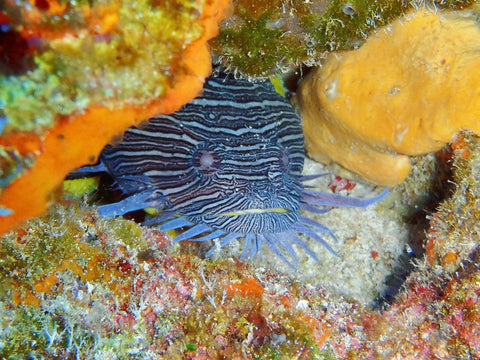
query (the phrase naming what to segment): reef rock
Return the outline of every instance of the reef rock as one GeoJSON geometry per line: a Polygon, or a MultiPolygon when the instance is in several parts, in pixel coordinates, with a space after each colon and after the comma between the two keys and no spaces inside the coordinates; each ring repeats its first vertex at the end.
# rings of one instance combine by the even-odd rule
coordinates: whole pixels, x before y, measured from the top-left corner
{"type": "Polygon", "coordinates": [[[407,175],[411,167],[408,155],[420,155],[440,149],[461,129],[468,129],[480,134],[480,90],[478,83],[480,76],[480,29],[471,12],[435,12],[423,9],[409,14],[386,27],[380,29],[358,50],[330,54],[323,66],[315,69],[302,81],[297,93],[297,99],[303,118],[307,152],[315,159],[322,162],[336,162],[373,183],[391,185],[401,182],[407,175]]]}
{"type": "Polygon", "coordinates": [[[174,112],[195,97],[202,88],[204,80],[211,72],[211,56],[207,41],[217,35],[218,24],[231,10],[229,0],[152,2],[144,0],[135,2],[122,1],[110,2],[95,1],[88,5],[83,2],[70,2],[44,1],[32,3],[27,1],[9,2],[0,14],[0,23],[32,47],[20,53],[23,62],[35,62],[36,68],[17,75],[0,75],[0,235],[27,219],[42,214],[55,196],[55,190],[69,172],[85,164],[94,162],[103,147],[127,128],[155,115],[174,112]],[[41,49],[34,48],[34,44],[42,44],[41,49]]]}

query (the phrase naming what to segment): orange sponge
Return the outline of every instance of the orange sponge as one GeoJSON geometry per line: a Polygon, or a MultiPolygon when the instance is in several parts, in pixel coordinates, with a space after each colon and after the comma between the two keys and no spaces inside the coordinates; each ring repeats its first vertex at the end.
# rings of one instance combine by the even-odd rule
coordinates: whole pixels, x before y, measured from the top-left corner
{"type": "Polygon", "coordinates": [[[204,79],[211,73],[211,60],[207,41],[217,34],[218,24],[226,15],[225,9],[230,5],[230,0],[211,0],[205,2],[201,19],[201,24],[204,30],[203,35],[194,42],[188,45],[182,55],[182,62],[178,64],[179,74],[174,83],[157,99],[145,104],[133,105],[126,104],[122,107],[113,109],[107,106],[98,105],[89,107],[85,112],[60,119],[57,124],[44,135],[11,133],[0,138],[0,145],[16,147],[19,151],[37,154],[34,165],[19,178],[8,186],[0,195],[0,208],[12,210],[10,215],[0,216],[0,234],[9,230],[28,218],[39,215],[46,209],[50,194],[62,181],[69,172],[87,163],[92,163],[106,144],[116,135],[133,125],[158,113],[169,113],[177,110],[196,96],[202,88],[204,79]]]}
{"type": "Polygon", "coordinates": [[[314,159],[324,162],[335,161],[374,183],[388,185],[396,184],[405,178],[410,170],[410,161],[407,155],[423,154],[440,149],[461,129],[469,129],[480,134],[480,89],[478,85],[480,78],[480,28],[470,13],[421,11],[409,14],[376,32],[359,50],[330,54],[324,65],[314,70],[303,80],[298,91],[297,99],[303,118],[307,151],[314,159]]]}

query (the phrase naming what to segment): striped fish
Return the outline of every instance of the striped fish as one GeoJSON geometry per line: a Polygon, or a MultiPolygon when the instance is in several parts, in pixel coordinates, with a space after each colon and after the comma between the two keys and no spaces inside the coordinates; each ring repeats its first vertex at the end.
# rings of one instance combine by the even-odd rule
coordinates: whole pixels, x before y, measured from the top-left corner
{"type": "MultiPolygon", "coordinates": [[[[319,233],[325,233],[335,239],[333,232],[317,221],[300,214],[300,209],[322,214],[334,206],[365,207],[380,200],[386,193],[367,199],[363,199],[311,191],[304,188],[302,173],[305,155],[301,120],[287,100],[275,92],[271,82],[252,82],[225,77],[208,77],[201,97],[196,98],[174,114],[152,117],[145,128],[131,128],[126,131],[122,142],[115,146],[107,146],[101,154],[99,166],[83,168],[84,172],[105,171],[111,175],[125,195],[124,199],[117,203],[100,206],[98,211],[105,216],[114,216],[149,207],[157,208],[161,214],[145,222],[150,225],[158,224],[161,231],[188,228],[176,237],[175,241],[204,241],[218,238],[221,247],[237,239],[246,239],[242,258],[255,256],[264,242],[288,264],[297,263],[297,258],[291,243],[296,244],[318,261],[316,257],[300,234],[322,243],[328,250],[333,251],[319,233]]],[[[206,256],[212,255],[213,247],[206,256]]]]}

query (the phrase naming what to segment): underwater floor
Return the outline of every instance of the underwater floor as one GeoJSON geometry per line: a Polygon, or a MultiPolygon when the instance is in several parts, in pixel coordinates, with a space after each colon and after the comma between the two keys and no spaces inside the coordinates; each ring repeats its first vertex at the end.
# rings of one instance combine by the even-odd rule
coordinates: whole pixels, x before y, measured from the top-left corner
{"type": "MultiPolygon", "coordinates": [[[[475,190],[478,197],[479,139],[469,135],[462,146],[471,153],[465,160],[456,149],[453,153],[453,195],[440,202],[439,210],[430,212],[420,231],[411,220],[426,215],[415,213],[416,201],[426,201],[419,178],[415,177],[383,202],[364,211],[332,211],[321,216],[323,222],[334,230],[340,243],[329,242],[342,258],[335,257],[321,246],[312,248],[322,261],[319,265],[299,250],[299,267],[294,272],[266,248],[251,262],[241,262],[235,257],[241,249],[233,244],[223,253],[214,253],[212,260],[200,257],[208,248],[207,244],[172,244],[171,236],[122,218],[100,218],[93,207],[87,206],[83,200],[62,199],[43,217],[31,220],[21,228],[3,236],[1,241],[2,257],[0,353],[6,358],[75,356],[79,358],[117,359],[130,358],[229,358],[235,356],[270,358],[383,358],[393,356],[408,358],[414,354],[445,354],[457,353],[460,359],[478,355],[478,282],[478,208],[469,207],[475,190]],[[426,253],[415,254],[414,236],[426,240],[426,253]],[[403,206],[406,195],[413,200],[408,207],[403,206]],[[394,345],[406,341],[400,349],[394,345]]],[[[357,182],[352,194],[367,195],[371,188],[357,182]]],[[[436,157],[430,156],[418,161],[418,167],[432,167],[436,157]]],[[[307,172],[316,173],[323,167],[308,160],[307,172]]],[[[337,185],[341,179],[328,176],[319,181],[337,185]]]]}
{"type": "MultiPolygon", "coordinates": [[[[18,0],[3,2],[0,11],[0,313],[0,359],[429,359],[480,359],[480,150],[478,96],[480,31],[478,25],[480,7],[477,1],[434,1],[252,0],[92,1],[18,0]],[[155,115],[172,113],[201,93],[205,78],[211,73],[212,63],[244,79],[269,78],[278,94],[297,95],[281,100],[302,113],[307,152],[319,161],[341,163],[343,167],[306,160],[304,175],[328,173],[310,182],[318,191],[365,198],[378,194],[387,183],[390,194],[366,209],[336,208],[313,217],[333,231],[338,243],[327,232],[322,236],[333,252],[311,239],[305,239],[318,262],[297,244],[298,267],[291,267],[265,245],[253,259],[240,260],[245,243],[240,238],[204,257],[218,240],[174,243],[175,232],[140,225],[149,208],[126,216],[100,217],[98,204],[109,196],[102,179],[63,180],[72,170],[95,162],[104,145],[119,142],[118,133],[155,115]]],[[[196,158],[206,174],[216,157],[196,158]]],[[[281,153],[277,168],[288,169],[289,153],[281,153]]]]}

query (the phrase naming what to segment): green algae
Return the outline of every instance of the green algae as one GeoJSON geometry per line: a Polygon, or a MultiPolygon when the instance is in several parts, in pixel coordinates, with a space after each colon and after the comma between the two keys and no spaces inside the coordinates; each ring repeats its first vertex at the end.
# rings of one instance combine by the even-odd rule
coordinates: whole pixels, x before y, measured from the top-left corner
{"type": "Polygon", "coordinates": [[[218,37],[212,41],[213,48],[218,58],[218,62],[231,70],[248,76],[265,77],[294,70],[304,64],[308,66],[318,64],[328,51],[347,50],[359,47],[372,31],[388,23],[416,6],[435,6],[440,8],[459,9],[468,7],[476,2],[472,0],[464,1],[413,2],[399,0],[378,0],[372,1],[350,0],[325,0],[259,1],[252,5],[248,0],[236,0],[235,5],[235,15],[229,20],[224,22],[218,37]]]}
{"type": "Polygon", "coordinates": [[[316,64],[326,51],[352,48],[367,37],[368,33],[404,12],[408,7],[402,0],[393,1],[385,0],[368,2],[360,1],[305,1],[295,0],[290,2],[260,2],[253,11],[247,1],[237,1],[235,11],[237,19],[224,26],[216,40],[213,41],[215,51],[226,65],[248,76],[270,76],[279,72],[284,72],[303,64],[316,64]]]}
{"type": "Polygon", "coordinates": [[[0,357],[4,359],[22,359],[26,356],[39,349],[44,349],[48,347],[49,343],[44,333],[46,328],[55,327],[52,323],[51,319],[49,319],[43,314],[30,307],[17,309],[14,311],[8,309],[4,303],[0,303],[0,315],[2,319],[2,331],[0,337],[0,357]]]}
{"type": "Polygon", "coordinates": [[[151,232],[128,220],[110,218],[100,219],[90,210],[79,208],[77,203],[71,202],[52,207],[47,215],[39,219],[32,219],[25,228],[5,235],[1,240],[0,267],[2,282],[0,296],[0,357],[19,359],[29,356],[39,358],[75,356],[81,358],[90,358],[115,355],[123,359],[133,359],[148,351],[161,357],[166,346],[169,354],[181,358],[190,355],[206,353],[212,356],[229,356],[246,352],[256,359],[294,358],[303,352],[321,360],[324,350],[318,350],[310,328],[302,316],[292,316],[297,310],[279,304],[275,294],[247,296],[241,293],[227,294],[226,285],[254,275],[251,269],[228,260],[209,262],[199,258],[185,246],[186,252],[168,255],[164,250],[153,250],[153,255],[143,260],[136,256],[141,248],[154,249],[160,238],[153,237],[151,232]],[[57,277],[53,286],[37,287],[53,274],[57,277]],[[37,298],[38,302],[27,301],[28,294],[37,298]],[[16,298],[13,290],[20,291],[20,298],[16,298]],[[65,269],[59,265],[69,264],[65,269]]]}
{"type": "Polygon", "coordinates": [[[217,40],[226,51],[220,56],[228,58],[228,64],[244,73],[254,76],[267,76],[273,74],[268,70],[276,69],[280,60],[290,63],[295,62],[299,52],[306,52],[306,47],[301,44],[297,44],[302,49],[296,49],[288,46],[295,40],[288,35],[282,30],[268,27],[268,22],[272,17],[272,12],[268,11],[263,14],[257,19],[253,19],[247,18],[246,13],[240,9],[238,11],[240,17],[243,21],[243,25],[238,29],[226,29],[221,32],[217,40]],[[290,42],[284,40],[285,36],[290,42]]]}
{"type": "Polygon", "coordinates": [[[66,227],[63,219],[64,215],[64,211],[60,206],[58,209],[59,216],[48,221],[37,219],[32,220],[27,231],[19,233],[15,231],[3,236],[0,241],[0,294],[8,292],[11,288],[13,282],[20,282],[32,288],[36,281],[53,271],[61,262],[72,254],[82,253],[74,240],[74,234],[81,232],[81,228],[75,224],[70,224],[72,227],[66,227]],[[44,255],[49,253],[49,257],[44,255]]]}
{"type": "MultiPolygon", "coordinates": [[[[175,70],[181,58],[185,45],[194,41],[204,32],[198,22],[202,7],[202,1],[184,0],[169,1],[159,5],[148,0],[142,0],[134,2],[122,1],[116,10],[117,3],[106,0],[78,2],[63,2],[69,5],[66,13],[62,16],[45,17],[43,26],[60,32],[68,32],[75,28],[76,36],[68,36],[50,41],[43,50],[34,55],[35,68],[19,76],[0,76],[0,108],[8,120],[5,131],[16,130],[39,131],[52,126],[57,114],[64,115],[81,112],[93,104],[117,107],[124,103],[131,104],[139,104],[164,94],[165,88],[173,82],[175,70]],[[81,16],[86,3],[94,11],[111,8],[112,16],[118,16],[118,22],[104,37],[89,33],[88,20],[81,16]],[[81,25],[87,28],[82,30],[81,25]]],[[[15,20],[14,28],[29,27],[28,21],[20,17],[14,10],[10,9],[15,20]]],[[[26,1],[18,1],[16,6],[23,9],[29,6],[26,1]]]]}
{"type": "Polygon", "coordinates": [[[119,224],[114,227],[115,236],[119,238],[122,242],[126,243],[131,246],[137,245],[136,241],[131,241],[141,236],[142,232],[141,228],[138,224],[133,221],[127,221],[121,220],[119,224]]]}

